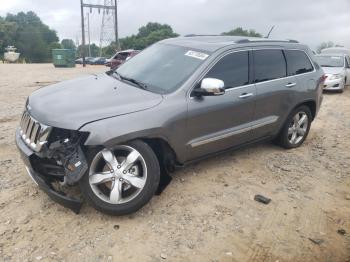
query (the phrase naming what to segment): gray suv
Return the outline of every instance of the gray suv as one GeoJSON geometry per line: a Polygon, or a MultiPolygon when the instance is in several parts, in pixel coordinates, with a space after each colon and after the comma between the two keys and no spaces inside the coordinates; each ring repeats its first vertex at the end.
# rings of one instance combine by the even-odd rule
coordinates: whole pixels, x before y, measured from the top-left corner
{"type": "Polygon", "coordinates": [[[193,36],[165,40],[153,45],[128,61],[116,70],[93,76],[88,76],[52,85],[38,90],[29,96],[19,127],[16,132],[16,141],[29,175],[51,198],[76,212],[80,210],[83,201],[64,192],[63,188],[79,185],[83,196],[97,209],[108,214],[121,215],[136,211],[148,202],[156,192],[163,177],[177,168],[220,152],[255,142],[268,139],[273,140],[285,148],[296,148],[302,144],[319,109],[322,99],[322,89],[325,78],[322,70],[308,47],[295,41],[280,41],[265,39],[219,36],[193,36]]]}

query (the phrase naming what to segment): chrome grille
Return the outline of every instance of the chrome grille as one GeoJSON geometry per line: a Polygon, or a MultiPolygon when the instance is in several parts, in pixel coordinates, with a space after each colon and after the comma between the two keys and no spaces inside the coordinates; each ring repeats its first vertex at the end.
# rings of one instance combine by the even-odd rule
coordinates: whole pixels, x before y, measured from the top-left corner
{"type": "Polygon", "coordinates": [[[42,146],[47,142],[47,139],[51,129],[51,127],[41,124],[36,120],[32,117],[31,117],[27,111],[25,111],[22,116],[20,124],[20,134],[24,142],[32,149],[37,152],[41,150],[42,146]]]}

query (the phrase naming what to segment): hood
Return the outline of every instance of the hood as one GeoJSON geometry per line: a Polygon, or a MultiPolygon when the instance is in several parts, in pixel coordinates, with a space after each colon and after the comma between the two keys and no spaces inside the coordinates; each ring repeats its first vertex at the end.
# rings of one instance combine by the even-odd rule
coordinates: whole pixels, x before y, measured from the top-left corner
{"type": "Polygon", "coordinates": [[[86,123],[102,119],[131,113],[148,109],[157,105],[162,101],[162,96],[139,88],[132,85],[127,84],[105,74],[97,75],[93,75],[62,82],[36,90],[29,98],[28,107],[29,112],[35,119],[44,124],[55,127],[76,130],[86,123]]]}
{"type": "Polygon", "coordinates": [[[342,74],[344,72],[344,68],[342,67],[322,67],[323,70],[325,74],[342,74]]]}

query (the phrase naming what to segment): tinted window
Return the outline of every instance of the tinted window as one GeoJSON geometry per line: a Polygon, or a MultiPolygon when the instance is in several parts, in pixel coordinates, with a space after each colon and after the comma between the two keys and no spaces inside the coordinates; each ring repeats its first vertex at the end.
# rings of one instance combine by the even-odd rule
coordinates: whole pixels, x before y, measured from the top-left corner
{"type": "Polygon", "coordinates": [[[287,62],[287,66],[288,74],[289,75],[291,76],[313,71],[313,67],[309,59],[305,53],[305,52],[297,50],[284,50],[287,62]]]}
{"type": "Polygon", "coordinates": [[[210,53],[206,51],[192,50],[187,47],[160,43],[157,43],[147,48],[132,58],[128,60],[122,66],[117,69],[117,73],[124,77],[134,79],[147,85],[147,90],[154,92],[163,94],[172,92],[181,86],[205,60],[209,57],[210,53]]]}
{"type": "Polygon", "coordinates": [[[281,78],[286,76],[286,66],[285,59],[281,50],[255,50],[254,53],[255,75],[255,82],[259,82],[276,79],[281,78]]]}
{"type": "Polygon", "coordinates": [[[215,78],[219,79],[224,81],[226,89],[244,85],[247,85],[249,82],[249,68],[248,55],[248,51],[244,51],[240,52],[237,52],[229,54],[224,57],[207,73],[206,77],[215,78]]]}

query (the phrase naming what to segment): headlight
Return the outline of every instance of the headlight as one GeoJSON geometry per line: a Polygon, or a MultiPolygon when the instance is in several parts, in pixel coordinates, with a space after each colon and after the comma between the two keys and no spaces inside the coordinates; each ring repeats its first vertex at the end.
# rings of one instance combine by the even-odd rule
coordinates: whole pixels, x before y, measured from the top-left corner
{"type": "Polygon", "coordinates": [[[343,78],[343,75],[341,74],[332,74],[329,78],[329,80],[337,80],[343,78]]]}

